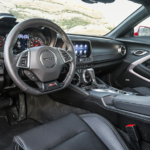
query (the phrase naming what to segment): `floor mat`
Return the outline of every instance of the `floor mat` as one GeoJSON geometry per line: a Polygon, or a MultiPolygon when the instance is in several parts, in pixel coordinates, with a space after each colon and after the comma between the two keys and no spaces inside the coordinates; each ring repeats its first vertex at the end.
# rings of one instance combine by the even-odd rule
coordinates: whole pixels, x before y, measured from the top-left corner
{"type": "Polygon", "coordinates": [[[39,125],[41,124],[31,119],[28,119],[24,121],[20,122],[16,125],[12,125],[14,126],[8,124],[7,119],[4,117],[0,117],[0,150],[2,150],[9,146],[10,144],[11,146],[12,141],[14,136],[24,132],[33,128],[39,125]]]}
{"type": "Polygon", "coordinates": [[[82,114],[89,113],[88,111],[78,108],[67,105],[54,101],[47,95],[35,97],[35,96],[28,95],[26,96],[27,100],[27,105],[28,117],[38,121],[38,122],[45,123],[59,118],[71,113],[74,113],[78,115],[82,114]]]}

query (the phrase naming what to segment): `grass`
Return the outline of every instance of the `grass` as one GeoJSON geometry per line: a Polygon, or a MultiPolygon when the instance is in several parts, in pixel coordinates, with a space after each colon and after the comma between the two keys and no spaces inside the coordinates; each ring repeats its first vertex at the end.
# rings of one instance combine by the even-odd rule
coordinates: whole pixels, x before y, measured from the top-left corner
{"type": "MultiPolygon", "coordinates": [[[[73,13],[82,15],[88,17],[92,19],[98,19],[93,17],[92,17],[84,13],[77,11],[65,9],[61,11],[51,12],[51,14],[55,14],[68,13],[73,13]]],[[[29,7],[25,6],[22,6],[18,5],[17,8],[24,9],[28,9],[37,10],[43,12],[50,13],[50,11],[41,9],[39,8],[32,7],[28,6],[29,7]]],[[[101,19],[100,17],[99,19],[101,19]]]]}
{"type": "MultiPolygon", "coordinates": [[[[57,21],[55,20],[53,21],[62,27],[63,29],[67,29],[67,30],[79,25],[85,26],[89,24],[90,23],[78,17],[73,18],[68,20],[68,19],[57,20],[57,21]]],[[[23,14],[24,11],[22,11],[22,14],[20,11],[13,10],[9,10],[9,13],[13,14],[16,18],[21,19],[25,19],[23,20],[31,18],[35,18],[38,16],[33,16],[25,14],[23,14]]],[[[19,8],[23,8],[25,9],[26,7],[19,6],[19,8]]]]}
{"type": "MultiPolygon", "coordinates": [[[[37,18],[37,16],[33,16],[21,13],[21,12],[13,10],[9,10],[9,13],[14,15],[17,19],[25,19],[23,20],[27,19],[32,18],[37,18]]],[[[22,10],[22,12],[23,12],[23,11],[22,10]]]]}
{"type": "Polygon", "coordinates": [[[17,11],[11,10],[9,10],[9,13],[13,15],[17,18],[20,19],[18,18],[23,19],[27,19],[27,16],[17,11]]]}
{"type": "Polygon", "coordinates": [[[21,5],[17,6],[17,8],[22,9],[26,9],[37,10],[43,12],[49,13],[50,12],[39,8],[32,7],[28,6],[30,7],[20,6],[21,5]]]}
{"type": "Polygon", "coordinates": [[[111,31],[112,30],[115,28],[111,27],[107,27],[107,29],[111,31]]]}
{"type": "MultiPolygon", "coordinates": [[[[84,13],[77,11],[65,9],[66,10],[61,11],[63,12],[72,13],[80,14],[87,17],[95,19],[98,19],[93,17],[92,17],[88,15],[87,15],[84,13]]],[[[99,19],[100,19],[100,18],[99,17],[99,19]]]]}
{"type": "MultiPolygon", "coordinates": [[[[60,26],[65,30],[67,30],[80,25],[85,26],[89,24],[90,24],[90,23],[78,17],[74,17],[76,18],[69,19],[55,20],[53,20],[54,22],[60,26]]],[[[24,15],[22,10],[22,14],[20,11],[10,10],[9,9],[9,13],[13,14],[16,18],[25,20],[26,19],[33,18],[37,18],[37,16],[33,16],[25,14],[24,15]]]]}
{"type": "Polygon", "coordinates": [[[89,22],[85,21],[80,18],[76,17],[77,18],[68,19],[70,20],[65,19],[57,21],[54,20],[54,22],[60,26],[65,30],[67,29],[67,30],[80,25],[85,26],[89,24],[89,22]]]}
{"type": "Polygon", "coordinates": [[[54,4],[63,5],[63,4],[55,2],[53,2],[50,0],[40,0],[38,1],[43,1],[53,3],[54,4]]]}

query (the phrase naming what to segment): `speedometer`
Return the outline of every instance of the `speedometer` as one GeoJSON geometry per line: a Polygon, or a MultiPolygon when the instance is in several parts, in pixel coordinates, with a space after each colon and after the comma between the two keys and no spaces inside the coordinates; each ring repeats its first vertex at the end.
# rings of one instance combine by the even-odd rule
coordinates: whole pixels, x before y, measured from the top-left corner
{"type": "Polygon", "coordinates": [[[37,37],[32,37],[34,38],[30,39],[30,47],[34,47],[43,46],[44,44],[41,38],[37,37]]]}

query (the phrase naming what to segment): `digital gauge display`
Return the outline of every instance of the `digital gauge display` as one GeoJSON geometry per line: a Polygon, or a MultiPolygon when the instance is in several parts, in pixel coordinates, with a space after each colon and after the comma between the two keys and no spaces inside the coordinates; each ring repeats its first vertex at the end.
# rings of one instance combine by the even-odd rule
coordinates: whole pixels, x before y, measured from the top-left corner
{"type": "MultiPolygon", "coordinates": [[[[26,33],[22,34],[19,34],[17,40],[16,45],[15,43],[14,49],[19,50],[26,50],[28,47],[28,43],[30,36],[30,34],[26,33]]],[[[8,35],[7,33],[6,37],[6,39],[8,35]]]]}
{"type": "MultiPolygon", "coordinates": [[[[14,51],[15,49],[17,53],[17,51],[22,51],[27,49],[31,47],[36,47],[44,45],[43,40],[41,38],[37,37],[32,37],[31,34],[27,33],[21,33],[23,34],[19,34],[17,40],[17,41],[14,47],[14,51]]],[[[1,41],[0,45],[3,45],[3,41],[5,41],[5,40],[0,38],[0,43],[1,41]]],[[[8,35],[7,33],[6,37],[6,39],[8,35]]]]}
{"type": "Polygon", "coordinates": [[[24,50],[28,48],[28,46],[29,34],[19,34],[18,37],[16,44],[16,46],[17,46],[19,50],[24,50]]]}

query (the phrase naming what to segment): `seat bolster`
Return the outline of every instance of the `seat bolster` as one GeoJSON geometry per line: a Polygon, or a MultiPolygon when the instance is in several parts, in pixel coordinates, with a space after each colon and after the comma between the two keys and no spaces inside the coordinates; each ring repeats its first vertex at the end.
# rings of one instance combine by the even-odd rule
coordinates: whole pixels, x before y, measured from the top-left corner
{"type": "Polygon", "coordinates": [[[22,149],[27,150],[40,150],[51,149],[57,145],[58,145],[63,142],[80,133],[84,131],[92,131],[88,125],[78,116],[74,114],[70,114],[68,115],[63,117],[56,120],[43,125],[37,127],[23,133],[14,137],[14,142],[18,144],[22,149]]]}
{"type": "Polygon", "coordinates": [[[3,150],[23,150],[18,144],[14,143],[13,143],[8,147],[3,150]]]}
{"type": "Polygon", "coordinates": [[[31,130],[25,132],[21,134],[14,137],[14,142],[18,144],[23,150],[44,150],[53,149],[57,150],[68,149],[77,150],[81,149],[92,150],[97,150],[101,149],[106,150],[108,149],[113,150],[129,150],[126,145],[121,138],[116,130],[110,122],[104,118],[98,115],[94,114],[89,114],[78,116],[74,114],[70,114],[68,115],[63,117],[56,120],[43,125],[37,127],[31,130]]]}
{"type": "Polygon", "coordinates": [[[85,115],[80,115],[80,116],[89,126],[99,138],[107,147],[108,149],[113,150],[129,150],[125,143],[124,142],[115,128],[110,122],[103,117],[99,115],[95,114],[83,114],[85,115]]]}

